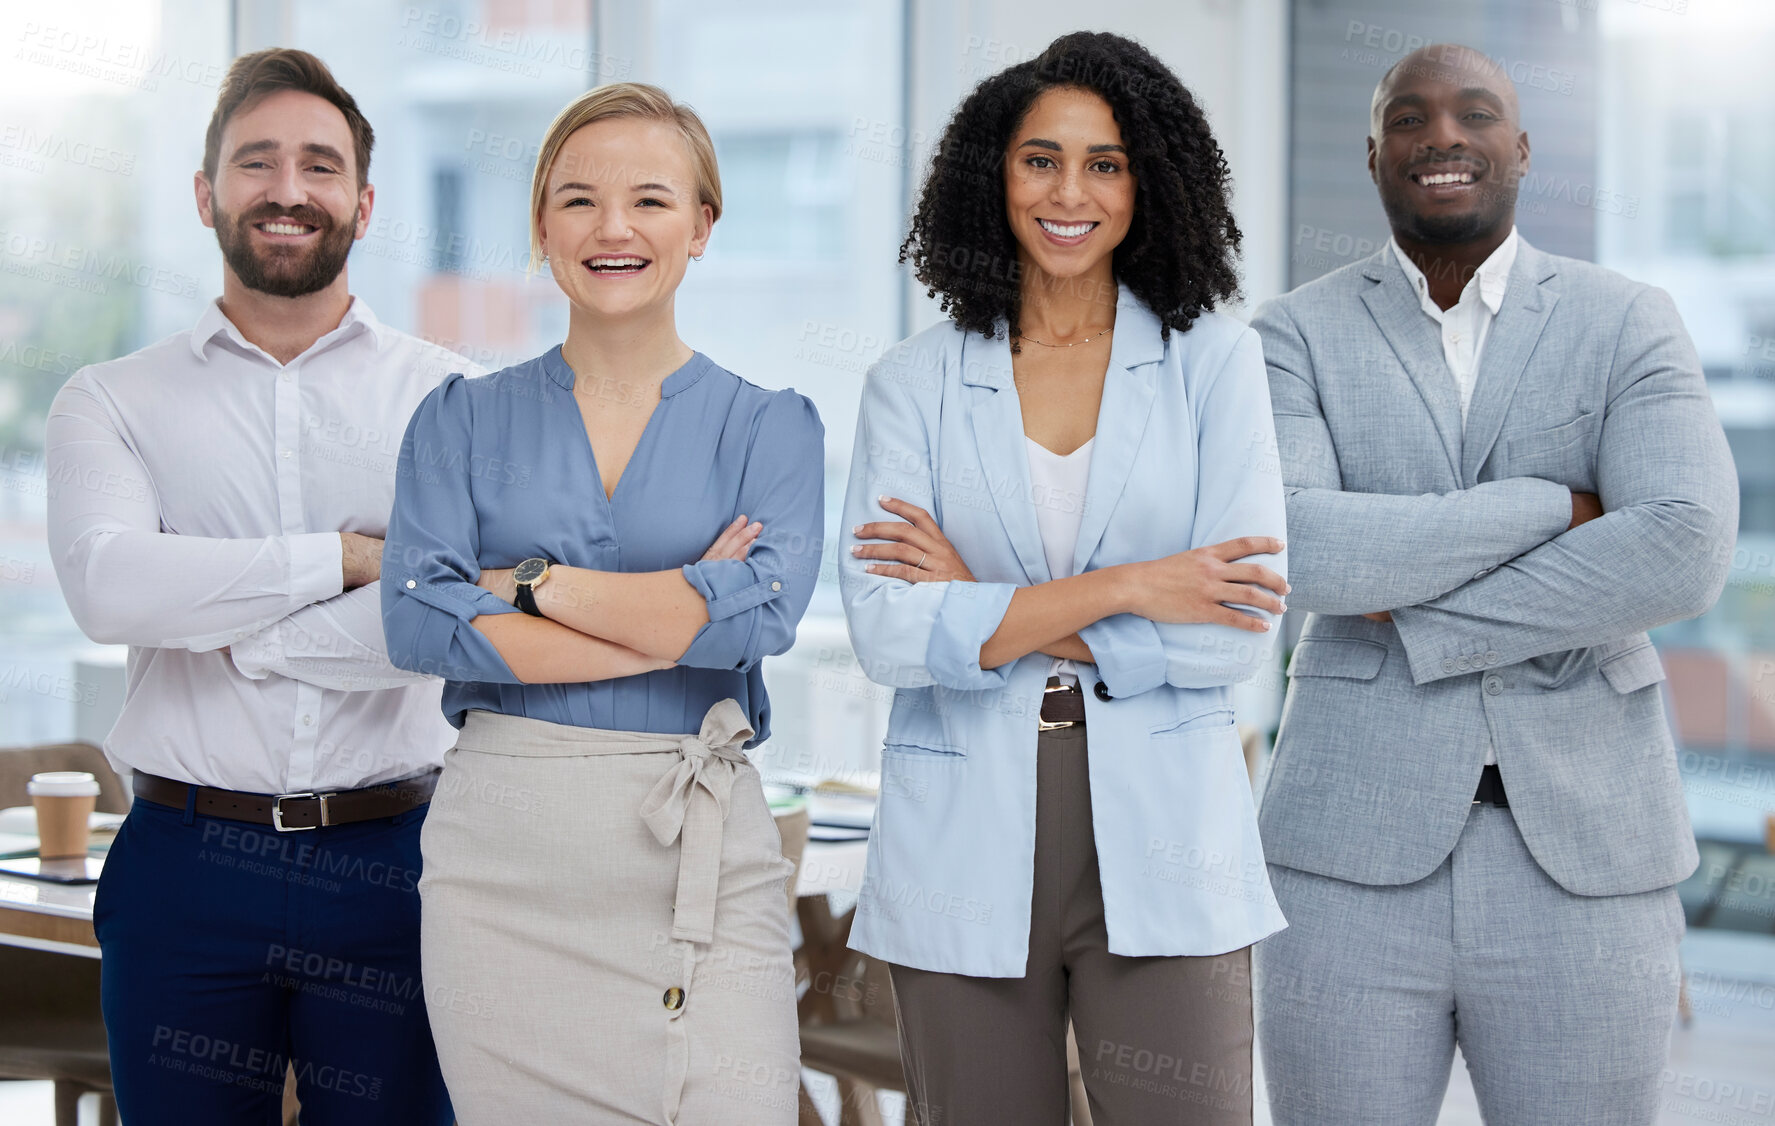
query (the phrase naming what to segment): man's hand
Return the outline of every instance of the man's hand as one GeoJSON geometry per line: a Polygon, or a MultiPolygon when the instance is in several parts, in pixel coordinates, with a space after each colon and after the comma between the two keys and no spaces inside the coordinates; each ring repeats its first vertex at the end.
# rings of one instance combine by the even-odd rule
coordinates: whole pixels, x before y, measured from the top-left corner
{"type": "Polygon", "coordinates": [[[1572,501],[1572,516],[1568,531],[1603,515],[1603,509],[1597,495],[1573,491],[1571,495],[1572,501]]]}
{"type": "Polygon", "coordinates": [[[341,531],[342,553],[343,589],[350,590],[379,581],[384,539],[341,531]]]}

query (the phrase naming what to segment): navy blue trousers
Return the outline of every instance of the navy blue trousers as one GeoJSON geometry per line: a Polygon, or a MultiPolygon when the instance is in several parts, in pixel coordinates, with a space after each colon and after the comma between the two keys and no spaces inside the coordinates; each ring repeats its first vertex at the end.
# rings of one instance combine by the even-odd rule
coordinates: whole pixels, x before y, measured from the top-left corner
{"type": "Polygon", "coordinates": [[[288,833],[137,800],[108,855],[95,899],[95,928],[102,951],[101,994],[117,1103],[128,1126],[278,1123],[287,1069],[294,1065],[304,1126],[361,1126],[388,1123],[447,1126],[454,1119],[433,1046],[420,972],[418,879],[424,806],[393,818],[288,833]]]}

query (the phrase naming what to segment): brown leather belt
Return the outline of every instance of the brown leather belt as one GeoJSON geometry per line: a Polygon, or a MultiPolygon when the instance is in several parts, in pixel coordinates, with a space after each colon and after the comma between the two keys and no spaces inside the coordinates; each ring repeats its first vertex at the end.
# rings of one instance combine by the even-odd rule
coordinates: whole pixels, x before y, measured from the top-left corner
{"type": "Polygon", "coordinates": [[[1050,678],[1043,694],[1038,731],[1054,730],[1084,724],[1086,717],[1083,693],[1077,685],[1064,685],[1056,678],[1050,678]]]}
{"type": "Polygon", "coordinates": [[[275,795],[233,791],[189,784],[141,772],[134,774],[133,790],[137,798],[183,810],[195,788],[195,812],[201,815],[271,826],[279,832],[304,830],[397,816],[432,800],[439,772],[435,769],[425,774],[388,784],[345,791],[288,793],[275,795]]]}

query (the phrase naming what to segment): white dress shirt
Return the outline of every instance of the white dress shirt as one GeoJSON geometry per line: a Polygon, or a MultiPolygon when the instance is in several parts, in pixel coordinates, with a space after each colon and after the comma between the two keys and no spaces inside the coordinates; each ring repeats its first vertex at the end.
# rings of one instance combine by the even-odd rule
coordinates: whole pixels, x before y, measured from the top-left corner
{"type": "Polygon", "coordinates": [[[349,789],[414,775],[440,763],[455,734],[440,712],[441,681],[398,670],[386,660],[377,583],[343,592],[340,531],[383,537],[393,500],[397,456],[408,420],[421,399],[451,372],[484,373],[449,351],[381,325],[361,299],[354,299],[340,325],[285,366],[249,342],[213,302],[194,327],[120,359],[83,368],[58,393],[47,420],[48,539],[62,589],[77,624],[96,642],[129,644],[126,702],[104,748],[115,766],[228,789],[267,793],[349,789]]]}
{"type": "MultiPolygon", "coordinates": [[[[1094,437],[1067,455],[1057,455],[1026,435],[1031,484],[1031,499],[1035,508],[1037,526],[1052,579],[1072,577],[1075,551],[1082,522],[1094,437]]],[[[1075,662],[1066,659],[1052,658],[1048,675],[1059,677],[1063,683],[1077,685],[1078,679],[1075,662]]]]}
{"type": "Polygon", "coordinates": [[[1514,226],[1508,236],[1479,267],[1463,288],[1455,306],[1442,310],[1430,296],[1427,279],[1394,239],[1389,241],[1393,251],[1418,295],[1424,312],[1440,326],[1445,361],[1459,391],[1463,427],[1466,420],[1484,344],[1505,296],[1509,275],[1517,254],[1519,239],[1514,226]]]}
{"type": "MultiPolygon", "coordinates": [[[[1519,242],[1514,226],[1507,237],[1479,267],[1463,288],[1455,306],[1443,311],[1429,295],[1427,279],[1394,240],[1389,240],[1395,255],[1418,294],[1423,311],[1440,326],[1445,362],[1458,387],[1463,428],[1466,422],[1484,344],[1504,298],[1519,242]]],[[[1495,747],[1488,746],[1486,765],[1497,763],[1495,747]]]]}

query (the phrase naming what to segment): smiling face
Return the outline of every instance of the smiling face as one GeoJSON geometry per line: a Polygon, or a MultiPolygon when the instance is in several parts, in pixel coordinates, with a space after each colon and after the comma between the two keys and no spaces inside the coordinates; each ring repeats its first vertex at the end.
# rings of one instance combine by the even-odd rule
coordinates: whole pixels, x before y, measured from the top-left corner
{"type": "Polygon", "coordinates": [[[1502,239],[1512,224],[1519,182],[1529,165],[1529,140],[1519,127],[1516,94],[1509,80],[1478,53],[1464,47],[1437,44],[1407,55],[1375,90],[1367,164],[1396,237],[1421,243],[1446,244],[1502,239]]]}
{"type": "Polygon", "coordinates": [[[1052,278],[1074,278],[1096,272],[1110,280],[1111,254],[1127,235],[1134,215],[1136,182],[1111,106],[1097,94],[1074,87],[1057,87],[1043,92],[1033,102],[1009,142],[1004,165],[1006,216],[1026,269],[1032,265],[1052,278]]]}
{"type": "Polygon", "coordinates": [[[277,297],[302,297],[326,288],[341,275],[353,241],[364,236],[375,189],[358,186],[352,134],[341,110],[322,98],[302,91],[284,90],[269,95],[230,117],[222,131],[217,170],[213,184],[200,171],[196,178],[197,203],[204,225],[214,228],[227,268],[248,288],[277,297]]]}
{"type": "Polygon", "coordinates": [[[690,258],[703,252],[715,219],[711,207],[700,203],[694,168],[684,139],[672,125],[640,118],[618,116],[580,127],[567,139],[551,167],[539,217],[541,245],[557,283],[579,311],[603,318],[627,318],[669,310],[690,258]]]}

